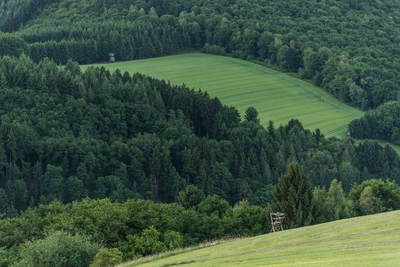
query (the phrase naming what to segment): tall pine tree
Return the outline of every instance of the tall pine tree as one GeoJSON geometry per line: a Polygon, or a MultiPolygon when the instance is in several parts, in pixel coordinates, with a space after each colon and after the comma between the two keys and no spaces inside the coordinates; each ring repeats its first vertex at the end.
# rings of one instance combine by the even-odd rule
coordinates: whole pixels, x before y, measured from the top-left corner
{"type": "Polygon", "coordinates": [[[282,212],[286,214],[285,224],[291,228],[306,226],[310,224],[312,219],[313,201],[313,189],[311,184],[307,177],[304,175],[302,167],[300,166],[298,162],[292,162],[289,166],[287,172],[280,177],[273,193],[276,200],[276,211],[282,212]]]}

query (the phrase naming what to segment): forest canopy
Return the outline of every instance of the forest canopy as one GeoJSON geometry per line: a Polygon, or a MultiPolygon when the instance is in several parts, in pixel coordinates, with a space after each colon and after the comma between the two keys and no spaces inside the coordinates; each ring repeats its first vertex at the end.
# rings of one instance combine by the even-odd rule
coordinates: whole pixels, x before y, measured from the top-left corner
{"type": "Polygon", "coordinates": [[[177,200],[178,193],[190,184],[195,185],[207,195],[217,194],[232,205],[245,198],[256,205],[266,206],[273,190],[268,186],[275,185],[291,161],[298,161],[314,186],[328,186],[335,177],[341,182],[345,192],[349,192],[352,185],[373,177],[389,178],[400,182],[398,154],[389,146],[382,147],[376,142],[367,141],[357,144],[351,139],[325,138],[318,129],[314,132],[304,129],[299,121],[291,120],[284,126],[275,127],[271,120],[266,130],[261,126],[255,108],[249,107],[243,121],[235,107],[224,106],[217,98],[212,98],[206,93],[182,86],[177,86],[139,74],[122,73],[118,71],[111,73],[104,68],[88,68],[83,74],[76,62],[69,61],[64,68],[47,59],[35,64],[28,56],[22,55],[18,58],[5,56],[0,61],[0,100],[3,104],[0,113],[0,195],[1,203],[0,212],[12,217],[30,206],[49,203],[55,199],[67,203],[87,197],[96,198],[108,197],[112,200],[122,202],[132,198],[140,198],[170,203],[177,200]]]}
{"type": "Polygon", "coordinates": [[[146,1],[140,0],[131,1],[121,0],[93,0],[89,1],[75,0],[51,0],[45,1],[19,0],[5,2],[0,8],[0,31],[10,32],[22,38],[29,46],[33,60],[37,62],[46,57],[52,58],[57,63],[67,64],[69,57],[82,64],[109,60],[109,52],[114,52],[116,60],[128,60],[169,55],[191,50],[200,50],[204,52],[227,55],[244,59],[261,61],[287,72],[293,72],[323,88],[342,101],[365,110],[376,108],[384,102],[397,100],[400,82],[397,73],[400,52],[397,44],[399,40],[400,4],[394,0],[379,2],[334,0],[336,1],[271,1],[261,0],[257,1],[239,0],[218,2],[206,0],[192,2],[184,0],[175,1],[159,0],[146,1]]]}

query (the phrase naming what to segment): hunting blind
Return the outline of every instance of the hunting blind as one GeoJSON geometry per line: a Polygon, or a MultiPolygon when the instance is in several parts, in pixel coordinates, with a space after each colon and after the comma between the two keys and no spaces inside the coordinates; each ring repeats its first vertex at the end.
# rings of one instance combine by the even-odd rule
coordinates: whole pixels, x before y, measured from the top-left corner
{"type": "Polygon", "coordinates": [[[270,213],[271,224],[272,226],[270,233],[271,232],[283,231],[283,223],[285,218],[285,214],[283,213],[278,212],[276,213],[270,213]]]}

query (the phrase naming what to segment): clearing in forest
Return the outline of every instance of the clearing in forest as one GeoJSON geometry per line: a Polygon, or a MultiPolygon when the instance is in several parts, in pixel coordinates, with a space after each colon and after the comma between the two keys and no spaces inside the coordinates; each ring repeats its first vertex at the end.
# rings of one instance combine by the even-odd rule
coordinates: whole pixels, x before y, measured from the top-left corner
{"type": "MultiPolygon", "coordinates": [[[[344,104],[326,92],[304,81],[266,67],[242,60],[233,58],[199,53],[186,54],[141,60],[103,64],[111,71],[118,69],[123,73],[127,71],[131,74],[138,72],[152,77],[169,81],[173,84],[185,84],[189,87],[208,92],[211,97],[217,96],[223,104],[236,107],[243,117],[244,111],[251,106],[256,107],[262,125],[267,126],[270,119],[274,122],[275,126],[284,125],[291,119],[298,119],[304,127],[312,131],[318,128],[327,136],[346,137],[347,126],[350,121],[361,116],[363,112],[344,104]]],[[[82,66],[83,70],[88,66],[82,66]]]]}

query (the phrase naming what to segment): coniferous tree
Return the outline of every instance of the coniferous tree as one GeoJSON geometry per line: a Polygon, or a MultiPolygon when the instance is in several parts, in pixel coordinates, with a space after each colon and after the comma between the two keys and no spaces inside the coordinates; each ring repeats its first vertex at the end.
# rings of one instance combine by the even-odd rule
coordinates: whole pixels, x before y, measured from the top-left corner
{"type": "Polygon", "coordinates": [[[275,206],[276,211],[282,212],[286,214],[286,224],[291,228],[306,226],[310,224],[312,219],[313,203],[313,190],[310,182],[303,172],[302,168],[298,162],[292,162],[289,166],[286,173],[280,177],[273,193],[274,196],[277,202],[275,206]]]}
{"type": "Polygon", "coordinates": [[[250,122],[251,121],[256,122],[254,123],[259,123],[260,121],[260,119],[258,117],[258,112],[254,107],[250,107],[246,109],[245,114],[245,120],[250,122]]]}

